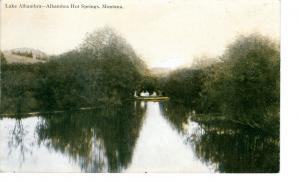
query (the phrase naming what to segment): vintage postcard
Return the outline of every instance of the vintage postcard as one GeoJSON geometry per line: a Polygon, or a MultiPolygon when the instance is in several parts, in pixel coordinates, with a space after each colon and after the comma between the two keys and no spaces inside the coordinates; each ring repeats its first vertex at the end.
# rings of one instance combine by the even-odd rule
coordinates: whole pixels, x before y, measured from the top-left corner
{"type": "Polygon", "coordinates": [[[0,38],[1,42],[0,153],[0,172],[75,172],[98,173],[151,173],[158,172],[185,173],[278,173],[280,169],[279,115],[280,109],[280,0],[274,0],[117,0],[1,0],[0,38]]]}

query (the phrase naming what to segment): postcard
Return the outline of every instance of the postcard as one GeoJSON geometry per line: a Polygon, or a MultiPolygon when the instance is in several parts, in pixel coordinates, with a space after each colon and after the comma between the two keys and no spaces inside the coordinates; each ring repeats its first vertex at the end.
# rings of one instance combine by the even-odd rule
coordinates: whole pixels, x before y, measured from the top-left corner
{"type": "Polygon", "coordinates": [[[280,144],[279,140],[280,118],[280,1],[276,0],[150,0],[2,0],[0,30],[1,49],[0,56],[1,63],[0,132],[0,172],[27,172],[148,173],[278,173],[280,169],[280,144]]]}

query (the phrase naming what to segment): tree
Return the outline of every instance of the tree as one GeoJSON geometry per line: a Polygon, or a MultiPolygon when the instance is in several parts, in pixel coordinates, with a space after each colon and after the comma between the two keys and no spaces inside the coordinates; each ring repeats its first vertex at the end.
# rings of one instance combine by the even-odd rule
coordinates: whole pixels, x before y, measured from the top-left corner
{"type": "Polygon", "coordinates": [[[0,51],[0,64],[2,65],[3,64],[7,64],[7,61],[2,51],[0,51]]]}
{"type": "Polygon", "coordinates": [[[51,56],[48,62],[32,64],[9,64],[1,68],[1,91],[2,97],[1,108],[1,112],[26,112],[36,110],[62,110],[75,109],[81,107],[91,107],[103,105],[111,105],[115,106],[120,104],[133,96],[134,91],[138,88],[147,69],[144,63],[136,54],[126,40],[113,30],[109,28],[104,28],[88,34],[87,37],[78,48],[57,56],[51,56]]]}
{"type": "Polygon", "coordinates": [[[279,122],[279,91],[280,81],[279,77],[280,71],[280,65],[279,46],[268,38],[255,34],[245,37],[240,37],[232,44],[228,48],[223,58],[225,64],[227,68],[225,77],[225,84],[223,84],[224,98],[225,106],[224,111],[229,117],[249,124],[255,126],[263,127],[267,125],[277,125],[279,122]]]}
{"type": "Polygon", "coordinates": [[[88,34],[86,38],[78,49],[67,52],[58,56],[52,57],[49,62],[44,64],[43,71],[44,75],[40,80],[37,92],[37,100],[40,100],[45,109],[63,109],[93,106],[97,106],[103,104],[118,104],[132,97],[142,78],[143,69],[145,69],[143,61],[137,57],[130,45],[126,43],[125,39],[113,30],[109,28],[104,28],[88,34]]]}
{"type": "Polygon", "coordinates": [[[113,29],[109,27],[106,27],[102,29],[99,29],[93,32],[88,34],[83,42],[79,47],[80,52],[84,54],[86,58],[100,61],[104,58],[118,56],[128,57],[128,59],[136,68],[141,73],[145,72],[147,71],[147,67],[143,61],[138,57],[133,49],[120,34],[113,29]]]}

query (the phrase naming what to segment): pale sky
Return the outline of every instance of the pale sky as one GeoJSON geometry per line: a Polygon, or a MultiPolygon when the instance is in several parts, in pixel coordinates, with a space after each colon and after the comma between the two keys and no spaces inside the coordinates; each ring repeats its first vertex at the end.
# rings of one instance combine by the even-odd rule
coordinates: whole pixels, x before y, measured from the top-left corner
{"type": "Polygon", "coordinates": [[[241,35],[245,35],[256,32],[270,37],[279,40],[280,36],[280,0],[150,0],[54,0],[2,0],[1,9],[1,49],[4,50],[21,47],[26,47],[39,49],[49,54],[59,54],[72,49],[79,45],[84,38],[87,32],[91,32],[98,28],[105,26],[110,26],[117,30],[133,47],[139,56],[151,67],[162,67],[173,68],[191,63],[194,57],[213,57],[222,55],[226,46],[233,41],[236,36],[241,35]],[[72,2],[78,4],[106,4],[122,5],[124,9],[18,9],[9,9],[5,8],[5,4],[15,3],[19,5],[19,2],[33,4],[47,4],[47,3],[68,5],[72,2]]]}

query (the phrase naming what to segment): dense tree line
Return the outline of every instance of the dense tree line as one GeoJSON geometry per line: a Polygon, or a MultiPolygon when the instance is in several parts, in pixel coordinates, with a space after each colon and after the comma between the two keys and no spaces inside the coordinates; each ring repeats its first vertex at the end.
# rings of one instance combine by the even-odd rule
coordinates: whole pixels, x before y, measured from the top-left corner
{"type": "Polygon", "coordinates": [[[28,51],[27,53],[27,51],[23,52],[15,50],[13,50],[12,53],[13,54],[21,56],[30,57],[28,58],[33,58],[33,53],[28,51]]]}
{"type": "Polygon", "coordinates": [[[73,50],[57,56],[52,56],[47,63],[30,64],[26,65],[22,64],[3,64],[2,69],[2,77],[1,90],[2,94],[1,105],[1,112],[21,112],[34,111],[71,109],[81,107],[98,106],[102,104],[119,104],[132,96],[147,69],[144,63],[135,53],[131,46],[116,32],[110,28],[104,28],[88,34],[86,38],[80,46],[73,50]]]}
{"type": "Polygon", "coordinates": [[[146,90],[150,92],[158,91],[170,97],[172,102],[180,103],[193,109],[198,113],[219,113],[234,121],[242,122],[253,127],[270,128],[279,128],[279,115],[280,63],[279,46],[273,41],[260,35],[241,36],[228,46],[223,56],[212,60],[204,60],[205,64],[195,63],[189,68],[178,69],[165,76],[160,77],[151,75],[144,63],[136,54],[132,48],[120,35],[110,28],[105,28],[88,34],[86,38],[78,48],[57,56],[52,56],[47,63],[27,64],[7,64],[1,52],[1,112],[22,112],[38,110],[54,110],[71,109],[81,107],[97,106],[105,104],[119,104],[128,99],[132,98],[134,92],[146,90]],[[211,61],[215,64],[206,64],[211,61]]]}
{"type": "Polygon", "coordinates": [[[28,65],[30,64],[2,64],[1,67],[1,113],[7,113],[9,112],[14,113],[34,111],[38,108],[37,100],[35,97],[36,89],[38,86],[37,84],[39,79],[39,75],[41,68],[41,64],[28,65]]]}
{"type": "Polygon", "coordinates": [[[173,72],[161,80],[161,87],[172,100],[192,107],[199,113],[221,113],[232,120],[244,123],[253,127],[270,128],[274,128],[278,129],[279,125],[280,77],[280,62],[279,47],[276,43],[269,39],[260,35],[254,34],[253,35],[240,37],[231,44],[228,47],[224,54],[214,64],[204,67],[198,66],[177,70],[173,72]]]}

